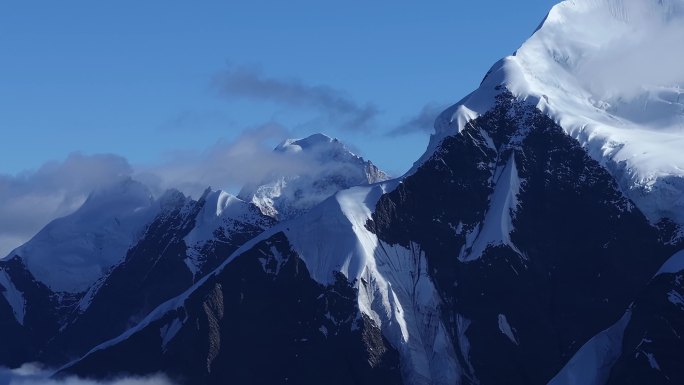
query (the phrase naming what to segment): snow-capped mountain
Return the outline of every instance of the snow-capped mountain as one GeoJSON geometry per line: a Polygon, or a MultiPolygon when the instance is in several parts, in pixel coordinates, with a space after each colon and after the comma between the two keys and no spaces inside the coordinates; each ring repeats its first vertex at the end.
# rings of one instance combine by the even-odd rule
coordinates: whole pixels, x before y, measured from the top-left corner
{"type": "Polygon", "coordinates": [[[19,255],[35,278],[56,292],[78,293],[84,291],[121,259],[132,242],[139,237],[151,219],[158,214],[160,207],[153,202],[152,195],[146,187],[140,183],[132,180],[127,180],[105,189],[93,192],[79,209],[71,215],[57,219],[49,224],[28,242],[10,253],[10,257],[19,255]]]}
{"type": "Polygon", "coordinates": [[[439,116],[431,148],[437,146],[444,137],[462,131],[468,122],[492,109],[502,88],[546,114],[562,127],[565,133],[579,142],[591,156],[609,170],[627,196],[634,201],[652,222],[667,218],[684,225],[684,101],[683,97],[684,76],[679,47],[684,37],[684,4],[679,0],[574,0],[561,2],[553,8],[537,31],[514,54],[496,63],[489,71],[478,89],[439,116]]]}
{"type": "Polygon", "coordinates": [[[4,349],[0,350],[0,365],[16,365],[35,360],[41,347],[56,334],[65,315],[76,303],[85,290],[94,284],[119,262],[132,242],[143,233],[148,222],[162,211],[161,201],[154,201],[148,189],[141,184],[132,180],[125,180],[92,193],[80,208],[68,216],[54,220],[24,245],[11,252],[8,256],[0,261],[0,292],[5,301],[0,300],[0,338],[3,342],[4,349]]]}
{"type": "MultiPolygon", "coordinates": [[[[207,189],[199,199],[194,200],[175,190],[170,190],[154,200],[146,187],[132,179],[108,188],[94,192],[79,210],[69,216],[53,221],[31,240],[0,262],[0,281],[7,306],[7,314],[12,316],[12,327],[4,328],[8,333],[6,341],[14,341],[27,353],[18,355],[19,348],[12,348],[0,364],[11,365],[38,360],[52,364],[81,355],[93,346],[117,335],[135,324],[158,305],[182,292],[214,269],[237,248],[276,223],[274,218],[264,215],[256,205],[242,200],[226,192],[207,189]],[[15,333],[13,327],[21,328],[23,333],[15,333]]],[[[359,167],[369,166],[379,175],[383,173],[348,152],[340,142],[327,138],[339,152],[339,158],[346,162],[353,158],[359,160],[359,167]]],[[[320,174],[340,183],[352,183],[349,179],[352,173],[348,168],[339,167],[340,174],[330,170],[320,174]]],[[[297,197],[291,197],[288,202],[301,210],[312,201],[300,191],[297,197]]],[[[349,184],[339,186],[326,180],[316,194],[324,191],[333,195],[336,188],[349,187],[349,184]]],[[[331,149],[326,149],[331,164],[336,165],[337,159],[331,149]]],[[[317,135],[300,141],[306,143],[325,136],[317,135]]],[[[308,182],[313,186],[320,184],[309,176],[308,182]]],[[[282,176],[274,175],[275,180],[281,180],[282,176]]]]}
{"type": "Polygon", "coordinates": [[[645,288],[662,263],[678,249],[665,241],[672,234],[657,228],[622,194],[616,181],[550,118],[504,91],[495,108],[469,123],[461,134],[445,138],[436,152],[406,179],[341,191],[299,218],[276,225],[235,252],[219,268],[182,295],[156,309],[145,320],[118,338],[97,347],[64,371],[98,377],[101,366],[117,372],[131,370],[144,357],[153,363],[140,370],[140,374],[163,371],[207,384],[235,381],[318,383],[334,372],[340,383],[375,383],[380,376],[390,383],[427,384],[545,384],[558,374],[584,343],[617,321],[645,288]],[[321,361],[321,355],[336,357],[338,361],[362,360],[348,367],[321,361]],[[275,361],[268,371],[258,370],[260,363],[275,361]],[[254,322],[261,315],[278,323],[254,322]]]}
{"type": "Polygon", "coordinates": [[[149,224],[144,234],[131,245],[123,260],[87,291],[60,324],[60,332],[45,344],[40,359],[44,361],[57,362],[82,354],[94,345],[116,336],[135,324],[161,303],[181,293],[208,272],[214,269],[222,260],[245,242],[261,233],[275,222],[263,215],[255,206],[240,200],[222,191],[213,191],[209,189],[197,200],[193,200],[176,191],[169,191],[162,198],[166,209],[149,224]]]}
{"type": "Polygon", "coordinates": [[[302,139],[288,139],[276,147],[274,151],[285,157],[305,162],[309,168],[305,174],[295,170],[289,175],[273,175],[256,185],[245,186],[238,196],[242,199],[253,203],[259,207],[264,214],[280,219],[289,219],[300,215],[340,190],[354,186],[379,182],[390,179],[387,175],[370,162],[354,154],[342,142],[322,134],[315,134],[302,139]]]}
{"type": "MultiPolygon", "coordinates": [[[[45,356],[64,364],[58,375],[73,374],[102,378],[122,373],[145,375],[162,371],[183,384],[251,383],[557,385],[679,384],[683,382],[684,270],[680,181],[681,106],[678,99],[681,66],[670,66],[677,58],[684,4],[681,0],[574,0],[560,3],[516,54],[495,64],[478,89],[439,116],[427,152],[403,178],[391,180],[333,140],[320,135],[284,143],[275,150],[311,158],[313,166],[322,168],[317,180],[281,175],[256,187],[247,186],[238,198],[210,190],[196,202],[179,195],[174,209],[158,216],[123,262],[79,301],[80,314],[48,343],[45,356]],[[245,228],[254,230],[224,249],[225,242],[245,228]],[[79,346],[74,350],[65,347],[75,341],[79,346]]],[[[25,282],[0,276],[5,302],[0,299],[0,320],[20,320],[25,282]]],[[[15,321],[7,324],[23,338],[35,338],[15,321]]],[[[9,259],[0,268],[21,271],[21,259],[9,259]]]]}

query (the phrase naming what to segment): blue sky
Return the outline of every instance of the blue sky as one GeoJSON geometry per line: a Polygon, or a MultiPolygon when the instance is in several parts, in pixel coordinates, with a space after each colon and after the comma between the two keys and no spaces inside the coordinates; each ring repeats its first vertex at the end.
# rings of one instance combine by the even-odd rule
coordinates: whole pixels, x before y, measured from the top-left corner
{"type": "Polygon", "coordinates": [[[205,0],[198,2],[168,0],[62,1],[3,0],[0,9],[0,257],[22,244],[52,219],[74,212],[92,191],[131,177],[143,181],[156,196],[171,186],[195,197],[208,186],[237,193],[243,184],[257,182],[278,164],[269,159],[274,145],[288,137],[302,137],[318,131],[338,138],[394,176],[402,175],[425,150],[436,113],[475,89],[493,62],[513,52],[532,33],[553,4],[553,0],[519,1],[332,1],[294,0],[289,2],[254,0],[248,2],[205,0]]]}
{"type": "Polygon", "coordinates": [[[407,126],[401,136],[387,133],[416,117],[427,104],[428,112],[457,101],[474,88],[495,60],[513,52],[537,26],[555,1],[410,1],[248,1],[59,1],[8,0],[0,3],[0,152],[0,173],[11,174],[38,168],[46,161],[63,159],[76,150],[86,154],[113,153],[125,157],[132,164],[153,164],[182,151],[202,151],[220,140],[232,141],[246,129],[277,122],[290,136],[304,136],[317,130],[339,138],[394,175],[404,172],[425,149],[429,131],[407,126]],[[299,104],[257,95],[224,92],[218,79],[238,73],[307,90],[324,88],[362,110],[372,111],[372,117],[358,129],[336,121],[335,106],[307,106],[305,97],[299,104]]]}

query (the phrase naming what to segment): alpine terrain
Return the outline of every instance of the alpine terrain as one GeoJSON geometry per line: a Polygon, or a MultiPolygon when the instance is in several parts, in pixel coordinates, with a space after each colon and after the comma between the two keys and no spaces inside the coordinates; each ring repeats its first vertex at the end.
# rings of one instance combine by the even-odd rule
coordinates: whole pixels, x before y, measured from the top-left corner
{"type": "Polygon", "coordinates": [[[50,223],[30,241],[0,261],[0,365],[13,367],[36,361],[57,368],[54,377],[73,375],[95,378],[164,373],[180,384],[335,384],[600,385],[684,383],[684,141],[684,71],[680,49],[684,35],[684,0],[567,0],[555,6],[535,32],[513,55],[500,60],[487,72],[479,88],[439,115],[427,150],[406,175],[393,180],[339,142],[320,134],[285,142],[274,150],[286,156],[306,156],[319,167],[307,175],[274,175],[261,183],[245,186],[237,196],[209,189],[196,201],[174,190],[154,199],[144,186],[132,180],[93,194],[76,213],[50,223]]]}

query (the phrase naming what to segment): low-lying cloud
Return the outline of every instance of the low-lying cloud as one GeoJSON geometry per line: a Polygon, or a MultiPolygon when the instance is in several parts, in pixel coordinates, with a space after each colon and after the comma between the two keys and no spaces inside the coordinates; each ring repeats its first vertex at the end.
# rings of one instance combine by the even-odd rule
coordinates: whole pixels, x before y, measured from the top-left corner
{"type": "Polygon", "coordinates": [[[168,377],[162,374],[158,374],[144,377],[129,376],[106,380],[98,380],[88,379],[72,376],[56,379],[51,378],[52,372],[44,369],[37,365],[33,364],[24,364],[20,368],[14,369],[0,368],[0,385],[176,385],[168,377]]]}
{"type": "Polygon", "coordinates": [[[214,81],[214,85],[219,94],[224,97],[269,102],[293,108],[312,110],[321,115],[329,126],[350,130],[367,130],[373,128],[375,118],[379,113],[378,107],[370,103],[359,104],[343,91],[324,85],[310,85],[295,79],[279,79],[266,76],[252,68],[241,67],[227,70],[217,75],[214,81]]]}

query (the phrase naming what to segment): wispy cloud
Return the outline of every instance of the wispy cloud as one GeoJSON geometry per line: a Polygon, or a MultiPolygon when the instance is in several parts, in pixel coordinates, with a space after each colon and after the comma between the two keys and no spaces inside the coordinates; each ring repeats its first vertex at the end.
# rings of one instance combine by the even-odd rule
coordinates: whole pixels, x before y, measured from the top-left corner
{"type": "MultiPolygon", "coordinates": [[[[629,33],[622,38],[607,41],[600,48],[583,56],[577,65],[577,77],[583,81],[585,86],[600,97],[609,98],[616,95],[628,99],[637,96],[644,91],[644,87],[680,86],[684,85],[684,50],[672,47],[680,47],[684,38],[684,7],[680,1],[647,2],[638,0],[625,0],[621,5],[624,18],[629,21],[629,33]]],[[[605,15],[596,15],[596,20],[605,20],[605,15]]],[[[607,6],[604,12],[614,12],[607,6]]]]}
{"type": "Polygon", "coordinates": [[[400,125],[388,132],[388,136],[397,136],[418,133],[426,133],[431,134],[434,130],[434,123],[437,116],[448,106],[445,104],[433,103],[429,103],[422,108],[415,116],[406,119],[400,125]]]}
{"type": "Polygon", "coordinates": [[[158,374],[150,376],[140,377],[133,376],[123,377],[107,380],[99,380],[85,379],[73,376],[57,379],[50,378],[52,372],[34,364],[24,364],[20,368],[12,369],[0,368],[0,385],[175,385],[172,381],[162,374],[158,374]]]}
{"type": "Polygon", "coordinates": [[[202,151],[190,152],[177,152],[167,155],[168,160],[154,165],[137,166],[134,177],[147,185],[157,194],[169,188],[174,188],[196,197],[209,186],[234,192],[244,185],[260,181],[272,173],[287,175],[312,172],[319,166],[303,158],[288,157],[273,151],[274,146],[289,135],[289,130],[276,123],[270,123],[245,130],[233,141],[221,140],[214,145],[202,151]]]}
{"type": "Polygon", "coordinates": [[[70,213],[80,206],[92,190],[126,179],[132,175],[133,169],[123,157],[112,155],[85,155],[75,152],[62,161],[49,161],[38,169],[17,175],[0,175],[0,258],[25,241],[51,220],[70,213]]]}
{"type": "Polygon", "coordinates": [[[239,67],[224,71],[215,77],[214,85],[220,95],[229,98],[237,98],[268,102],[290,107],[309,110],[314,110],[324,118],[328,124],[338,128],[352,130],[367,130],[373,127],[374,121],[379,112],[378,108],[371,103],[359,104],[343,91],[324,85],[309,85],[295,79],[279,79],[266,76],[254,68],[239,67]]]}

